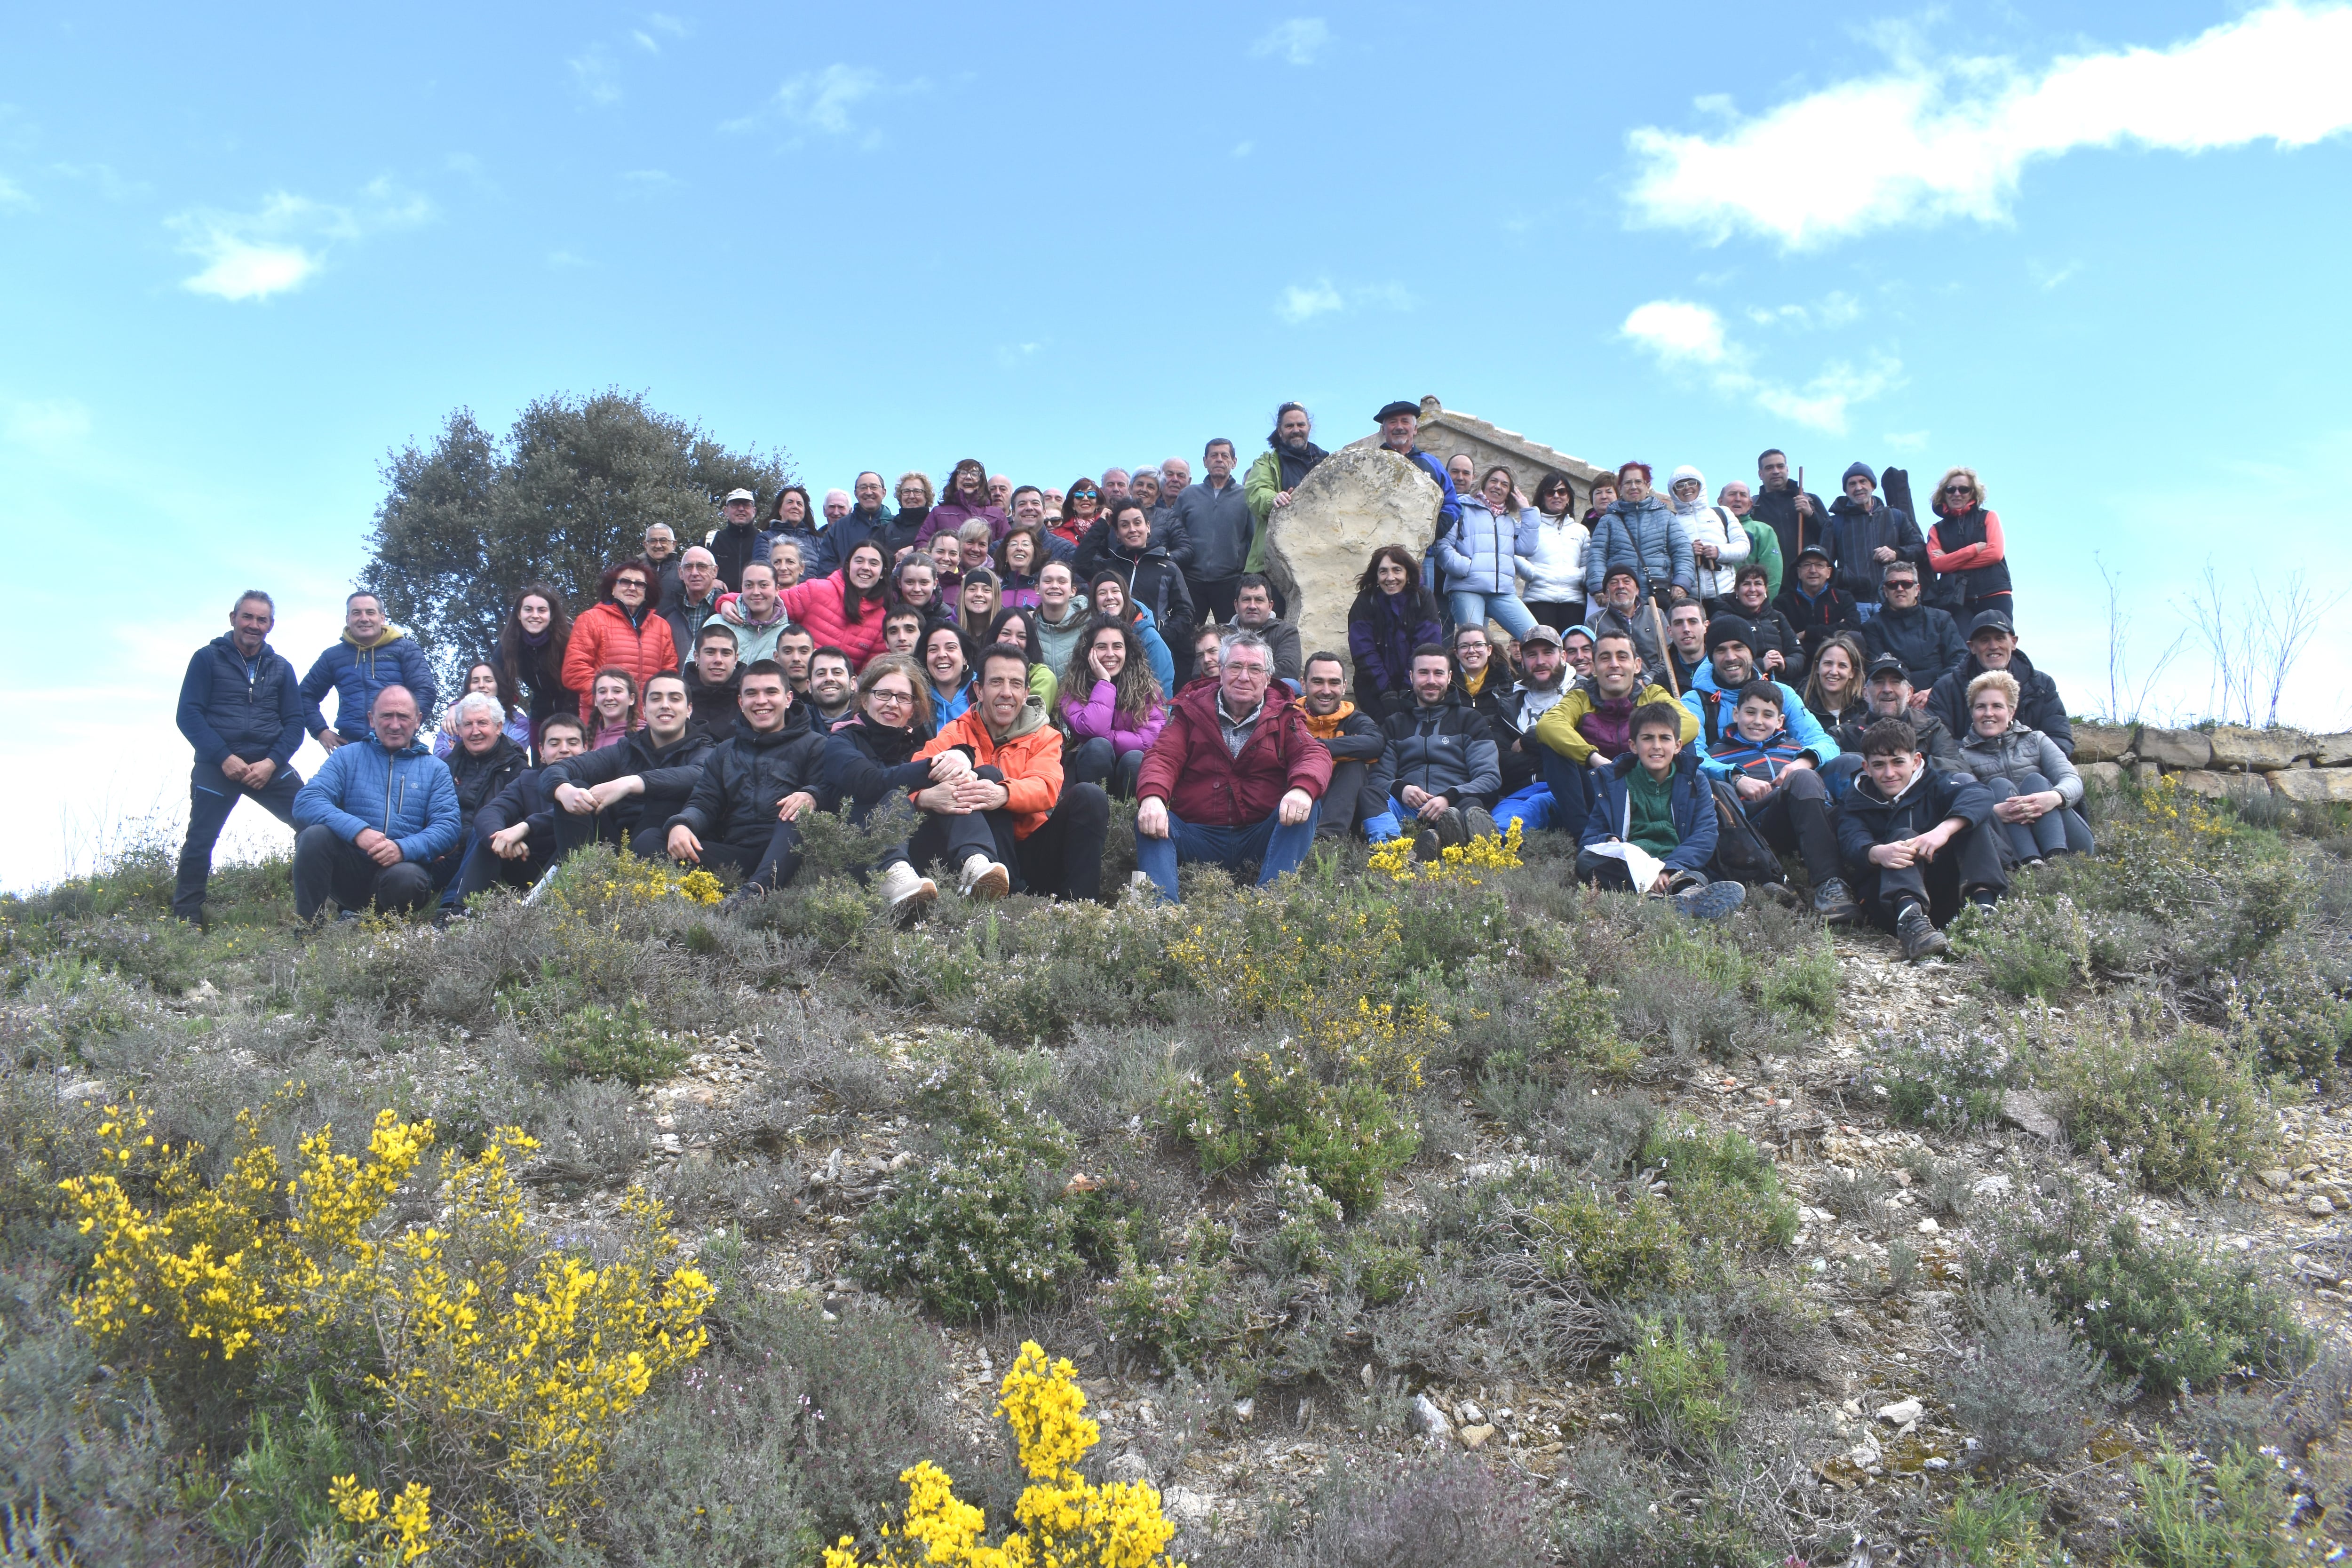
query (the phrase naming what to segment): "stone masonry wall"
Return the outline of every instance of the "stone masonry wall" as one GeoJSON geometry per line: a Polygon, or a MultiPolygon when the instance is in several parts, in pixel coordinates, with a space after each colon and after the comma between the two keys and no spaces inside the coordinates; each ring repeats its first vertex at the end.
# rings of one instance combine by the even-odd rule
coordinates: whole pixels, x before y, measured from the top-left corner
{"type": "Polygon", "coordinates": [[[2189,730],[2078,722],[2074,726],[2076,765],[2087,782],[2113,786],[2127,775],[2144,781],[2172,776],[2179,788],[2206,797],[2244,800],[2269,794],[2296,802],[2352,802],[2352,731],[2319,735],[2287,728],[2254,729],[2237,725],[2189,730]]]}

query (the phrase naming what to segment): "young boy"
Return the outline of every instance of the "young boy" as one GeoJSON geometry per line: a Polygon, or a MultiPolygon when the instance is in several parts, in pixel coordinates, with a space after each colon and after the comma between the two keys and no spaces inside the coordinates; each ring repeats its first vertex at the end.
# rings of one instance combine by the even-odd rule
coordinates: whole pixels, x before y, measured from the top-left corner
{"type": "Polygon", "coordinates": [[[1719,918],[1741,906],[1745,891],[1738,881],[1709,882],[1703,869],[1714,856],[1718,832],[1712,793],[1682,734],[1687,712],[1673,701],[1650,701],[1634,710],[1629,726],[1631,749],[1594,772],[1599,794],[1586,820],[1574,874],[1591,885],[1672,897],[1678,908],[1696,918],[1719,918]]]}
{"type": "Polygon", "coordinates": [[[1727,789],[1748,821],[1776,853],[1797,850],[1802,856],[1817,910],[1829,924],[1851,923],[1861,913],[1847,883],[1836,829],[1831,820],[1825,783],[1818,769],[1822,759],[1792,736],[1785,724],[1786,689],[1777,682],[1759,676],[1740,689],[1729,729],[1708,749],[1711,760],[1731,770],[1727,789]]]}
{"type": "Polygon", "coordinates": [[[1843,801],[1837,816],[1838,838],[1848,875],[1869,918],[1899,937],[1906,959],[1916,961],[1948,952],[1949,942],[1937,925],[1957,911],[1961,900],[1990,907],[2007,889],[1992,834],[1984,830],[1994,803],[1989,792],[1970,775],[1929,768],[1912,728],[1900,718],[1875,721],[1864,735],[1864,775],[1843,801]]]}

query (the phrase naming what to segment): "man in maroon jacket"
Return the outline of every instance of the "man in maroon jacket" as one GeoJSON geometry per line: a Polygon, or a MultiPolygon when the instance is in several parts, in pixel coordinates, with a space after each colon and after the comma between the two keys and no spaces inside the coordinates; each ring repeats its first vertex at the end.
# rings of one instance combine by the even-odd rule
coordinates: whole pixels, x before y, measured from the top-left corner
{"type": "Polygon", "coordinates": [[[1287,689],[1272,684],[1273,658],[1266,642],[1254,632],[1234,631],[1221,639],[1217,684],[1196,681],[1178,695],[1160,736],[1141,764],[1138,785],[1137,842],[1139,868],[1166,900],[1178,900],[1178,866],[1184,861],[1210,861],[1232,870],[1251,858],[1261,862],[1260,886],[1297,868],[1313,845],[1319,800],[1330,781],[1332,756],[1307,728],[1287,689]]]}

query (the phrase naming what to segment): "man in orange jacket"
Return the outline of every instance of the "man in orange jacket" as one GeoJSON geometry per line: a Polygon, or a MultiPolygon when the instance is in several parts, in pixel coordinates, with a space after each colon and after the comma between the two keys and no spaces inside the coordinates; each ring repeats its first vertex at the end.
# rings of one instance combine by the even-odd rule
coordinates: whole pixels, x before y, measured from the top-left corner
{"type": "Polygon", "coordinates": [[[1099,899],[1108,797],[1097,784],[1064,784],[1061,734],[1047,722],[1044,701],[1030,693],[1026,656],[1019,646],[998,642],[980,654],[976,701],[915,753],[918,761],[951,752],[965,758],[965,768],[913,794],[912,802],[924,817],[908,842],[908,858],[919,868],[937,859],[956,870],[959,889],[968,897],[996,898],[1016,889],[1067,899],[1099,899]]]}

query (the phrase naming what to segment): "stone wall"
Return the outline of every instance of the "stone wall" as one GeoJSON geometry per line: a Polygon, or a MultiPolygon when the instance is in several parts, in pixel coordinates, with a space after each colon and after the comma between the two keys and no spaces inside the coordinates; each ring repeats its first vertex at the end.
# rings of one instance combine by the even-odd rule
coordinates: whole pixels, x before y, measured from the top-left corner
{"type": "Polygon", "coordinates": [[[2143,781],[2172,776],[2179,788],[2206,797],[2243,800],[2268,795],[2297,802],[2352,802],[2352,731],[2316,735],[2294,729],[2218,726],[2207,730],[2075,723],[2075,762],[2086,782],[2112,785],[2129,776],[2143,781]]]}

